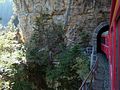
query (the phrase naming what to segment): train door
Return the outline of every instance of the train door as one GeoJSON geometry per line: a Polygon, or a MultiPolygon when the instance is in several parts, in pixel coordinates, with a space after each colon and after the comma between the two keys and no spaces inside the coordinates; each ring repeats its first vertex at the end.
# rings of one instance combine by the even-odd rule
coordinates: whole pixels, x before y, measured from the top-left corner
{"type": "Polygon", "coordinates": [[[112,90],[116,90],[114,89],[115,85],[115,68],[114,70],[115,66],[115,61],[114,63],[115,55],[115,31],[113,27],[111,33],[111,40],[112,38],[111,42],[111,46],[112,44],[111,49],[111,72],[112,76],[111,77],[112,81],[111,79],[112,83],[111,81],[112,87],[111,85],[112,89],[112,90]]]}
{"type": "Polygon", "coordinates": [[[115,41],[114,36],[114,31],[113,26],[110,30],[109,35],[109,65],[110,77],[111,81],[110,79],[111,83],[110,81],[111,85],[111,90],[116,90],[114,89],[115,85],[115,79],[114,74],[115,76],[114,69],[114,54],[115,56],[114,51],[115,53],[114,44],[115,41]]]}
{"type": "Polygon", "coordinates": [[[117,86],[116,85],[117,89],[115,90],[120,90],[120,17],[119,17],[116,24],[116,84],[117,86]]]}
{"type": "Polygon", "coordinates": [[[117,87],[117,81],[116,83],[117,79],[117,75],[116,77],[117,73],[116,71],[117,69],[116,70],[117,65],[116,62],[117,64],[117,59],[118,55],[115,53],[117,53],[117,49],[120,47],[117,46],[118,38],[119,40],[118,33],[116,30],[116,23],[114,23],[111,29],[110,34],[110,57],[111,55],[110,59],[109,63],[110,61],[110,71],[111,77],[110,75],[111,79],[111,90],[118,90],[117,87]]]}

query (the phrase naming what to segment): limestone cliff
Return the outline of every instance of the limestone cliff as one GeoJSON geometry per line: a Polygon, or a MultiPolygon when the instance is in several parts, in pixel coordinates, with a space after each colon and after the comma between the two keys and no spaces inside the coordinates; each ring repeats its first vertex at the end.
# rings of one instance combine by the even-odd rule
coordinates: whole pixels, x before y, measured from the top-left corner
{"type": "Polygon", "coordinates": [[[14,0],[15,5],[17,10],[16,9],[19,20],[19,27],[23,32],[27,40],[29,39],[31,34],[33,30],[34,21],[36,16],[37,16],[42,12],[50,14],[55,22],[58,23],[63,23],[66,27],[67,33],[66,35],[68,40],[67,41],[68,45],[72,43],[73,42],[80,42],[79,33],[82,31],[84,31],[90,34],[88,35],[91,37],[93,31],[97,25],[101,22],[105,20],[108,20],[109,16],[109,12],[110,8],[111,0],[14,0]],[[77,27],[75,26],[79,26],[79,30],[73,30],[77,27]],[[76,37],[78,38],[75,38],[76,37]]]}

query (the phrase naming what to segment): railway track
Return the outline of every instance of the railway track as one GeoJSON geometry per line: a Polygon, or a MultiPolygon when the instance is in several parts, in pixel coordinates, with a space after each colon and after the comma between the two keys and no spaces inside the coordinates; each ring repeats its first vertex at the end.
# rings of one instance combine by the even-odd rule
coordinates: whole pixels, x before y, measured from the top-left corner
{"type": "Polygon", "coordinates": [[[94,65],[92,66],[94,67],[92,67],[90,72],[86,78],[83,82],[80,88],[78,89],[81,90],[110,90],[110,85],[109,81],[110,83],[109,76],[109,64],[105,56],[105,55],[98,53],[97,56],[97,61],[95,61],[94,65]]]}
{"type": "Polygon", "coordinates": [[[109,65],[106,59],[105,55],[99,53],[98,55],[97,53],[98,60],[98,64],[97,68],[95,72],[93,83],[93,87],[92,85],[93,88],[91,89],[96,90],[110,90],[109,79],[109,65]]]}

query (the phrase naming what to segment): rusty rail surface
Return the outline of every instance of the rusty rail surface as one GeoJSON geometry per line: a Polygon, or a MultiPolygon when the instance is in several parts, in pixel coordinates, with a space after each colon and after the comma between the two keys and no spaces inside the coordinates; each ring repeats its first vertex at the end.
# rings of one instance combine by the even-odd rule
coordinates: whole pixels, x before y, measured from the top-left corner
{"type": "Polygon", "coordinates": [[[80,88],[79,88],[79,90],[88,90],[86,86],[86,82],[87,82],[87,80],[90,78],[90,85],[89,85],[89,90],[92,90],[92,81],[94,77],[94,74],[96,70],[98,65],[98,58],[95,63],[88,75],[87,75],[86,79],[83,82],[80,88]],[[91,78],[90,77],[91,77],[91,78]]]}

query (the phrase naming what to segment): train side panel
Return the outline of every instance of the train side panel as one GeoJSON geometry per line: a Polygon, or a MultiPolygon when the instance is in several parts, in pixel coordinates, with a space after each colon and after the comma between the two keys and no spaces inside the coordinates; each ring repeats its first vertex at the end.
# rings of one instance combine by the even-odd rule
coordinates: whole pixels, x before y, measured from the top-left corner
{"type": "Polygon", "coordinates": [[[109,52],[108,39],[108,34],[106,35],[101,35],[101,47],[102,53],[103,51],[106,55],[107,59],[109,58],[109,52]]]}
{"type": "Polygon", "coordinates": [[[109,38],[109,56],[110,70],[111,86],[111,90],[120,90],[120,0],[113,0],[112,3],[111,16],[110,23],[109,38]]]}

